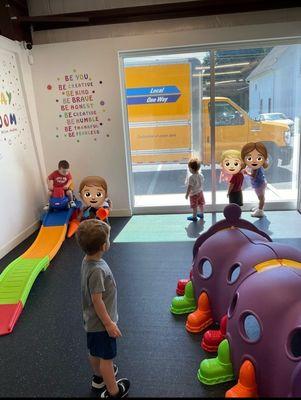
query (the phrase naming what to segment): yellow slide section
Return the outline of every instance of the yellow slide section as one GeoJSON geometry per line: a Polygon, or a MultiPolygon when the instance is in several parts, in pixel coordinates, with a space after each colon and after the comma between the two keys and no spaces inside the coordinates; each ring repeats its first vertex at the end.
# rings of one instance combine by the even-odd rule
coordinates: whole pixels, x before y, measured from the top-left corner
{"type": "Polygon", "coordinates": [[[48,255],[50,260],[54,257],[60,248],[65,238],[67,229],[67,224],[62,226],[42,226],[38,235],[35,241],[31,247],[22,255],[22,258],[42,258],[48,255]]]}
{"type": "Polygon", "coordinates": [[[34,242],[28,250],[18,258],[9,264],[6,268],[0,275],[0,336],[11,333],[24,307],[28,296],[33,284],[39,273],[47,268],[50,262],[58,252],[66,236],[68,224],[74,209],[69,209],[58,212],[50,212],[44,217],[42,225],[38,234],[34,242]]]}

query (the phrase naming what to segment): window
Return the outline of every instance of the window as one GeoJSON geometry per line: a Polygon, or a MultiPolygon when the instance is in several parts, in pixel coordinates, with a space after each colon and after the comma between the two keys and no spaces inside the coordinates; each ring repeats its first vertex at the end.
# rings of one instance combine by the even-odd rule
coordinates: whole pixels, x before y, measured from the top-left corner
{"type": "MultiPolygon", "coordinates": [[[[289,54],[301,54],[301,44],[261,47],[259,42],[254,48],[252,44],[235,47],[224,45],[217,49],[194,48],[178,48],[173,51],[162,49],[121,54],[123,93],[127,142],[132,205],[135,213],[164,212],[190,212],[189,201],[185,199],[187,167],[188,158],[198,156],[202,161],[202,172],[204,176],[204,193],[207,211],[220,211],[229,200],[227,196],[228,183],[222,173],[221,156],[226,149],[241,149],[245,143],[261,141],[267,145],[270,162],[269,168],[264,171],[268,184],[265,197],[270,209],[291,209],[296,207],[299,185],[300,115],[300,106],[295,100],[300,92],[297,78],[300,67],[298,57],[292,58],[289,54]],[[284,122],[282,113],[287,113],[288,119],[284,122]],[[214,106],[215,119],[211,120],[214,106]],[[287,125],[292,132],[289,137],[287,125]]],[[[248,207],[257,202],[257,196],[248,179],[244,179],[244,203],[248,207]]],[[[194,229],[190,224],[186,229],[188,240],[193,239],[200,233],[199,225],[194,229]]]]}
{"type": "Polygon", "coordinates": [[[199,264],[199,271],[201,275],[204,279],[209,279],[212,274],[212,266],[208,259],[202,259],[199,264]]]}
{"type": "Polygon", "coordinates": [[[259,113],[261,114],[263,111],[263,99],[260,99],[260,108],[259,113]]]}
{"type": "Polygon", "coordinates": [[[231,268],[229,272],[228,281],[231,284],[235,283],[239,277],[241,268],[239,264],[237,263],[236,262],[231,268]]]}
{"type": "Polygon", "coordinates": [[[215,115],[215,120],[216,126],[242,125],[244,124],[244,119],[241,113],[228,103],[224,102],[216,102],[215,115]]]}
{"type": "Polygon", "coordinates": [[[250,313],[247,313],[243,315],[242,319],[243,331],[243,335],[245,339],[251,342],[255,342],[258,341],[261,335],[261,329],[260,324],[258,320],[254,315],[250,313]]]}

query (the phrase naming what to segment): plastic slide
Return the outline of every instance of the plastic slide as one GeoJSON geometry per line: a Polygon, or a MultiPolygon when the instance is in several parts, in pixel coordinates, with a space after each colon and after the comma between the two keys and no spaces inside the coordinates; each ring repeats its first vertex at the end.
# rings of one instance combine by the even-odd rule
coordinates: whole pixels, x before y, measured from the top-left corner
{"type": "Polygon", "coordinates": [[[40,230],[36,239],[29,249],[22,255],[8,265],[0,276],[0,335],[5,335],[11,333],[23,309],[32,286],[36,278],[41,271],[45,271],[51,260],[56,254],[60,248],[65,238],[69,221],[74,211],[74,207],[70,209],[55,211],[50,211],[44,216],[40,230]]]}

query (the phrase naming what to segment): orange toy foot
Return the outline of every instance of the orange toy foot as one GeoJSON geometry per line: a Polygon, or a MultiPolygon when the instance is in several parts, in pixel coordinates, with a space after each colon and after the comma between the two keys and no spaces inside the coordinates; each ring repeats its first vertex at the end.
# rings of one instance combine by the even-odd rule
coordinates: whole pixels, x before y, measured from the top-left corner
{"type": "Polygon", "coordinates": [[[109,214],[109,210],[101,207],[101,208],[98,209],[96,213],[97,217],[101,220],[105,220],[107,218],[109,214]]]}
{"type": "Polygon", "coordinates": [[[199,297],[198,302],[198,306],[197,310],[187,316],[186,328],[188,332],[194,333],[198,333],[205,329],[206,327],[210,326],[213,322],[209,300],[207,294],[204,292],[202,292],[199,297]]]}
{"type": "Polygon", "coordinates": [[[258,397],[257,387],[255,373],[255,369],[251,361],[247,360],[246,359],[240,368],[239,375],[238,383],[226,392],[225,397],[241,397],[254,398],[258,397]]]}
{"type": "Polygon", "coordinates": [[[69,238],[76,232],[80,223],[81,222],[76,219],[74,219],[69,222],[69,227],[67,235],[68,239],[69,238]]]}

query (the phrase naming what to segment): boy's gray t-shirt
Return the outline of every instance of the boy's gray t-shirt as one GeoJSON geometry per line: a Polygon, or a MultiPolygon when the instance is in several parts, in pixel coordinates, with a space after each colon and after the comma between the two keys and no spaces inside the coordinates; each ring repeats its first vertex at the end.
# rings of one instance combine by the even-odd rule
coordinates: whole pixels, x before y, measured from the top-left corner
{"type": "Polygon", "coordinates": [[[117,306],[117,292],[116,283],[111,270],[105,261],[102,259],[98,261],[91,260],[87,260],[84,258],[82,263],[81,272],[81,283],[82,301],[84,325],[86,331],[91,332],[106,331],[105,327],[96,313],[93,305],[91,295],[97,293],[102,293],[102,299],[106,307],[108,313],[113,322],[117,323],[118,319],[117,306]]]}

